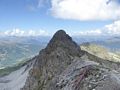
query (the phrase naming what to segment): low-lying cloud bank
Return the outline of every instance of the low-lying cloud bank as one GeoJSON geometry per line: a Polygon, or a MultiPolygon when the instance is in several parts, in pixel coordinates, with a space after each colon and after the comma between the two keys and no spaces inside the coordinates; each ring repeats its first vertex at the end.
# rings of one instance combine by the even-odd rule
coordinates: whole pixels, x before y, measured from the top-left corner
{"type": "MultiPolygon", "coordinates": [[[[104,27],[94,30],[84,30],[86,31],[81,30],[76,32],[74,31],[71,33],[69,33],[69,30],[68,33],[70,34],[74,36],[89,35],[96,36],[100,35],[98,36],[102,35],[100,36],[104,35],[108,36],[115,35],[120,35],[120,20],[118,20],[110,24],[104,26],[104,27]]],[[[18,28],[15,29],[2,32],[0,32],[0,36],[50,36],[54,34],[49,32],[48,32],[44,30],[22,30],[18,28]]]]}
{"type": "Polygon", "coordinates": [[[100,35],[98,36],[102,35],[109,36],[116,35],[120,35],[120,20],[119,20],[117,21],[116,21],[110,24],[106,25],[103,27],[99,29],[94,30],[90,30],[75,32],[72,34],[77,35],[79,36],[80,35],[96,35],[94,36],[100,35]]]}
{"type": "Polygon", "coordinates": [[[0,35],[3,36],[48,36],[48,32],[47,32],[44,30],[22,30],[18,28],[16,28],[12,30],[3,31],[5,32],[0,32],[0,35]]]}

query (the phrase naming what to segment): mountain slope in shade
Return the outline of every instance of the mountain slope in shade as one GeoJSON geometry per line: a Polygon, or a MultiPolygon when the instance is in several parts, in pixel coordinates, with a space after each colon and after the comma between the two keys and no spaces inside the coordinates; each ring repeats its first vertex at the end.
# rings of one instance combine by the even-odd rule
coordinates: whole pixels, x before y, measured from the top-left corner
{"type": "Polygon", "coordinates": [[[66,68],[67,68],[67,66],[71,64],[71,63],[75,57],[79,57],[83,55],[85,53],[83,52],[82,52],[77,44],[73,41],[72,42],[72,38],[66,34],[63,30],[61,30],[55,33],[55,34],[48,44],[48,46],[44,49],[41,51],[40,52],[37,58],[36,63],[35,63],[33,68],[30,73],[30,77],[27,79],[32,83],[27,82],[26,86],[25,86],[24,90],[29,90],[30,88],[38,90],[42,89],[45,85],[47,89],[48,88],[51,81],[53,77],[57,76],[58,75],[66,68]],[[28,88],[27,86],[29,85],[30,87],[28,88]]]}
{"type": "Polygon", "coordinates": [[[66,34],[63,30],[59,30],[61,31],[56,32],[52,39],[50,41],[46,48],[40,51],[39,55],[36,57],[35,58],[35,62],[32,69],[30,70],[29,75],[29,76],[26,81],[25,86],[21,89],[24,90],[120,90],[120,68],[120,63],[118,63],[102,59],[89,53],[85,51],[82,51],[77,44],[73,41],[71,37],[66,34]]]}

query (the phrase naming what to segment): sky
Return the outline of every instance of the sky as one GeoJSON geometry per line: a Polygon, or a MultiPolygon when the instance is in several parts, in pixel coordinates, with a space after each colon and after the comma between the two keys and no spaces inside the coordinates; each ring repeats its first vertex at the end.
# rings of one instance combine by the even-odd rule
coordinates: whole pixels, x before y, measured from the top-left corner
{"type": "Polygon", "coordinates": [[[63,29],[68,33],[72,35],[120,35],[120,0],[0,0],[0,35],[21,36],[35,36],[39,35],[43,36],[47,36],[51,35],[60,29],[63,29]]]}

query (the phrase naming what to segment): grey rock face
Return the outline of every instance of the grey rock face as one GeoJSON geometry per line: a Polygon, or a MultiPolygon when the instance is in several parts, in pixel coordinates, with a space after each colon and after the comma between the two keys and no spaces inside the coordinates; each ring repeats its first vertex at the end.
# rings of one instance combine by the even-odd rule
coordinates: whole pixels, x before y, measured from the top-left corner
{"type": "Polygon", "coordinates": [[[67,33],[66,35],[66,32],[62,30],[58,30],[60,31],[56,32],[52,39],[50,41],[45,49],[46,53],[49,53],[57,49],[58,48],[62,48],[63,49],[71,55],[73,56],[77,55],[75,56],[80,56],[84,53],[80,53],[82,52],[79,47],[72,39],[67,33]]]}
{"type": "Polygon", "coordinates": [[[60,31],[56,32],[52,39],[50,41],[46,48],[40,51],[39,55],[37,57],[32,69],[30,70],[29,75],[29,76],[23,89],[21,90],[120,90],[119,86],[120,86],[119,70],[118,69],[120,68],[120,64],[104,60],[97,57],[93,55],[81,50],[78,45],[74,42],[70,36],[65,33],[66,32],[62,30],[58,30],[60,31]],[[114,70],[118,73],[113,72],[114,70]]]}
{"type": "Polygon", "coordinates": [[[52,39],[50,41],[46,48],[40,51],[39,55],[38,55],[35,63],[33,68],[30,72],[30,76],[26,82],[26,84],[24,88],[22,89],[25,90],[49,90],[50,84],[53,78],[54,77],[62,73],[62,72],[66,67],[67,69],[67,66],[71,64],[71,63],[74,59],[76,57],[81,57],[84,53],[79,47],[72,39],[70,36],[65,33],[66,32],[62,30],[58,30],[60,31],[56,32],[52,39]]]}

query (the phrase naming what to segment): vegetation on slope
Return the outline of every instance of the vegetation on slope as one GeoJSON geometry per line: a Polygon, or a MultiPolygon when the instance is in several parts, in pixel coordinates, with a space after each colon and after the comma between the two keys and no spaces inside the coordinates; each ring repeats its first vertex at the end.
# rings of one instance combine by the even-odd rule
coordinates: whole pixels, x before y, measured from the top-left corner
{"type": "Polygon", "coordinates": [[[29,61],[29,59],[25,59],[27,60],[22,60],[22,61],[18,63],[13,66],[5,67],[7,68],[0,69],[0,77],[10,74],[12,72],[17,70],[28,63],[29,61]]]}
{"type": "Polygon", "coordinates": [[[103,59],[112,61],[116,62],[120,62],[120,55],[118,52],[117,54],[113,52],[111,52],[104,47],[96,44],[90,43],[85,43],[80,45],[81,49],[86,51],[90,53],[103,59]]]}

